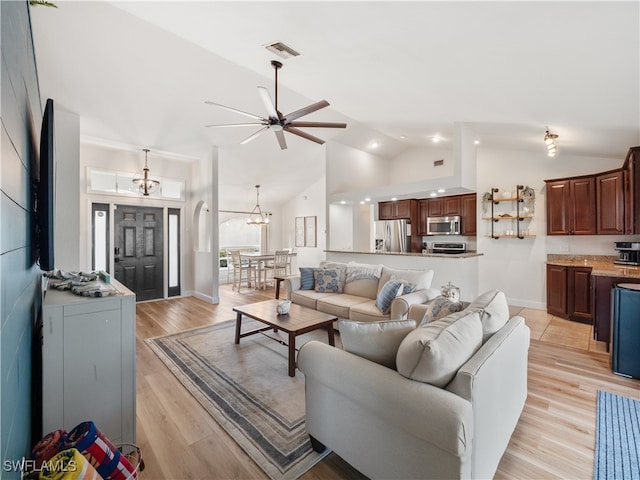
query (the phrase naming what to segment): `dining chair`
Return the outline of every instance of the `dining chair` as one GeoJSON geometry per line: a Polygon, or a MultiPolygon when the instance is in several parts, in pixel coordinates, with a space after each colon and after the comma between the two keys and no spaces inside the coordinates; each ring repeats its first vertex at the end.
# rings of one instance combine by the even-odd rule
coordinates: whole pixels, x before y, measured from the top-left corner
{"type": "Polygon", "coordinates": [[[277,250],[274,255],[274,258],[272,262],[267,264],[264,266],[265,278],[265,282],[267,281],[267,277],[268,273],[271,273],[271,281],[276,276],[284,276],[288,275],[287,271],[291,272],[290,271],[290,253],[286,250],[277,250]]]}
{"type": "Polygon", "coordinates": [[[257,274],[255,268],[249,263],[243,264],[241,258],[239,250],[229,250],[229,253],[231,260],[233,272],[233,280],[232,289],[239,292],[241,286],[243,273],[247,282],[247,287],[251,282],[252,271],[255,274],[257,282],[257,274]]]}

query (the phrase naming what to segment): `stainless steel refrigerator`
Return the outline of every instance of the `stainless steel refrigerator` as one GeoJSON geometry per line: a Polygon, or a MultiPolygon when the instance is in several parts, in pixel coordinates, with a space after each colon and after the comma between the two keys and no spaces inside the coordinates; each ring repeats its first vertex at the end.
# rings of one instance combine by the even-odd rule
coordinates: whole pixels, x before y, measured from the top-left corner
{"type": "Polygon", "coordinates": [[[410,251],[410,234],[411,236],[410,224],[405,220],[389,220],[385,221],[374,221],[374,230],[375,252],[390,252],[405,253],[410,251]]]}
{"type": "Polygon", "coordinates": [[[611,355],[613,373],[640,379],[640,284],[617,284],[613,290],[613,318],[611,338],[612,342],[611,355]]]}

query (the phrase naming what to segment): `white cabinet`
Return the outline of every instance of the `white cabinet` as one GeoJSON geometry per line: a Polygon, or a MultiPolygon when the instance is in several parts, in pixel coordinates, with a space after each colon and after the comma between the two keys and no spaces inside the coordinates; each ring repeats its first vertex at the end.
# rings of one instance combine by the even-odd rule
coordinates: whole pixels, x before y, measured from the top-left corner
{"type": "Polygon", "coordinates": [[[120,283],[112,280],[112,284],[121,294],[102,298],[82,297],[69,292],[49,288],[44,299],[42,321],[42,373],[43,435],[60,428],[68,430],[82,422],[91,420],[113,443],[135,443],[136,408],[135,353],[135,295],[120,283]]]}

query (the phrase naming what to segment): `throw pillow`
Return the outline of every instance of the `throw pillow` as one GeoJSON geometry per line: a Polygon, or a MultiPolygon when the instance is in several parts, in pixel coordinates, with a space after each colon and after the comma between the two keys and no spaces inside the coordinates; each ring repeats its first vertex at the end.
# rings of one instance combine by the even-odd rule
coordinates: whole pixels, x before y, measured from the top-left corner
{"type": "Polygon", "coordinates": [[[405,270],[389,268],[385,266],[383,269],[379,284],[379,290],[393,275],[396,278],[400,278],[414,285],[414,290],[421,290],[430,288],[434,273],[433,269],[425,270],[405,270]]]}
{"type": "Polygon", "coordinates": [[[344,269],[333,268],[331,269],[317,269],[314,273],[315,287],[315,291],[319,293],[342,293],[344,284],[344,269]]]}
{"type": "Polygon", "coordinates": [[[376,307],[384,314],[388,313],[392,302],[397,295],[402,285],[402,282],[397,280],[389,280],[380,290],[377,296],[376,301],[376,307]]]}
{"type": "Polygon", "coordinates": [[[421,326],[433,321],[438,320],[451,314],[462,310],[463,306],[462,302],[453,302],[445,296],[439,296],[430,303],[420,324],[421,326]]]}
{"type": "Polygon", "coordinates": [[[396,355],[400,344],[407,334],[416,328],[416,322],[412,320],[401,320],[370,322],[361,322],[350,320],[338,320],[338,327],[344,350],[356,355],[392,369],[396,369],[396,355]]]}
{"type": "Polygon", "coordinates": [[[501,291],[496,290],[492,290],[482,294],[471,303],[468,308],[479,312],[483,330],[483,343],[493,334],[504,326],[509,319],[509,309],[505,294],[501,291]]]}
{"type": "Polygon", "coordinates": [[[349,262],[346,266],[346,275],[343,293],[373,299],[377,297],[379,279],[382,269],[382,265],[364,264],[349,262]]]}
{"type": "Polygon", "coordinates": [[[301,285],[300,290],[314,290],[315,287],[314,272],[319,269],[311,267],[299,267],[300,274],[301,278],[301,285]]]}
{"type": "Polygon", "coordinates": [[[460,367],[472,357],[482,344],[482,326],[478,312],[474,311],[465,312],[464,316],[460,316],[461,312],[427,324],[412,331],[404,338],[399,347],[396,359],[398,373],[410,379],[431,384],[441,388],[446,386],[455,376],[460,367]]]}

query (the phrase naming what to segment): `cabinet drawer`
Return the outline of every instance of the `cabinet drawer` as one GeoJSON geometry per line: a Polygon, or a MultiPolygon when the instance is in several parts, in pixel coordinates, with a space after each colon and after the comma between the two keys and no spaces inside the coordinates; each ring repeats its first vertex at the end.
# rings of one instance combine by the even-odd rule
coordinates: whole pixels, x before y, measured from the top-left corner
{"type": "Polygon", "coordinates": [[[64,305],[64,316],[82,315],[85,314],[103,311],[116,310],[121,308],[121,300],[118,298],[109,298],[99,299],[93,298],[85,303],[72,304],[72,305],[64,305]]]}

